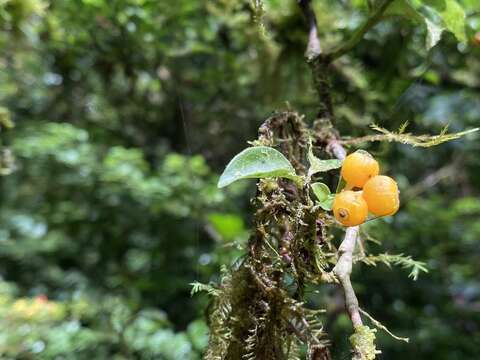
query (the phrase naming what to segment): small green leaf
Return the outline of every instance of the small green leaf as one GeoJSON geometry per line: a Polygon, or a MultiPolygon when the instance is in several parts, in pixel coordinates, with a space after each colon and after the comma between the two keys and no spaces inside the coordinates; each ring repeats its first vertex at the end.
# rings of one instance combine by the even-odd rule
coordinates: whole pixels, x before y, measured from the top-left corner
{"type": "Polygon", "coordinates": [[[324,172],[339,168],[341,167],[343,161],[336,159],[320,160],[314,155],[312,150],[312,146],[310,145],[308,154],[308,158],[310,165],[308,172],[308,176],[310,177],[314,174],[320,172],[324,172]]]}
{"type": "Polygon", "coordinates": [[[221,188],[241,179],[275,177],[279,177],[291,179],[301,185],[301,178],[296,174],[294,169],[290,162],[285,157],[282,153],[270,147],[262,146],[257,146],[245,149],[233,158],[226,167],[219,180],[217,186],[221,188]]]}
{"type": "Polygon", "coordinates": [[[329,194],[325,200],[321,201],[318,202],[318,205],[323,209],[327,211],[328,211],[332,210],[333,204],[335,198],[335,194],[329,194]]]}
{"type": "Polygon", "coordinates": [[[331,194],[330,190],[327,185],[323,183],[317,182],[318,183],[313,183],[311,186],[314,193],[318,200],[317,205],[318,205],[323,209],[327,211],[329,211],[332,209],[333,203],[335,196],[335,194],[331,194]]]}
{"type": "Polygon", "coordinates": [[[323,201],[327,199],[328,195],[330,195],[331,192],[329,188],[326,184],[318,182],[311,184],[311,186],[313,191],[315,195],[319,201],[323,201]]]}

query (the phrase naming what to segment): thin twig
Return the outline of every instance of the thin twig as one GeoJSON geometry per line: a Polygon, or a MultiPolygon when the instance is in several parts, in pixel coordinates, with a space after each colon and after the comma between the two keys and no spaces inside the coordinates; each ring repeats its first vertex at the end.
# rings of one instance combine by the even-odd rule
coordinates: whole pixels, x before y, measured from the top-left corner
{"type": "Polygon", "coordinates": [[[378,328],[383,330],[396,340],[403,341],[408,343],[409,342],[409,338],[400,337],[394,334],[387,328],[381,323],[377,320],[375,319],[368,313],[364,310],[360,308],[359,307],[359,311],[364,315],[378,328]]]}
{"type": "Polygon", "coordinates": [[[337,263],[334,268],[333,272],[339,280],[343,288],[345,297],[345,304],[354,328],[363,325],[359,310],[359,306],[358,301],[351,283],[350,276],[352,269],[353,253],[358,235],[359,227],[356,226],[347,228],[345,237],[339,248],[339,252],[340,256],[337,263]]]}
{"type": "MultiPolygon", "coordinates": [[[[337,263],[332,272],[335,274],[343,288],[345,297],[345,304],[354,328],[363,324],[360,314],[358,301],[351,283],[350,277],[352,269],[353,255],[357,239],[360,241],[359,234],[359,226],[347,228],[344,239],[341,244],[338,250],[340,256],[337,263]]],[[[327,147],[338,159],[343,160],[346,155],[346,150],[338,141],[332,140],[327,147]]]]}
{"type": "Polygon", "coordinates": [[[337,49],[332,51],[329,55],[329,57],[332,61],[338,58],[351,51],[363,38],[365,34],[381,20],[384,13],[390,5],[394,0],[385,0],[382,5],[377,8],[373,14],[353,35],[348,41],[337,49]]]}

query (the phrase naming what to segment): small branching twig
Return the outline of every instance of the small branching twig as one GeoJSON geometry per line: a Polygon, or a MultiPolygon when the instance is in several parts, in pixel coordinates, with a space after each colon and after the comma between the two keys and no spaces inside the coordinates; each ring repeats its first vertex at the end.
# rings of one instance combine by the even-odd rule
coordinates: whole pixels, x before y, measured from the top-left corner
{"type": "Polygon", "coordinates": [[[359,308],[359,311],[364,315],[372,322],[374,326],[382,330],[383,330],[396,340],[403,341],[408,343],[409,342],[409,338],[406,338],[397,336],[394,334],[386,327],[380,322],[372,317],[372,316],[365,311],[363,309],[359,308]]]}

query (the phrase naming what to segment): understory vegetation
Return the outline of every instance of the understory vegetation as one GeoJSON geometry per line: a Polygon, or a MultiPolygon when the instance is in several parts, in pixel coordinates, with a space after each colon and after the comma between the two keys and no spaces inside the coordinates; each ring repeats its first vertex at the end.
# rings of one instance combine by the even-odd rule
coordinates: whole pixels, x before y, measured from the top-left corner
{"type": "Polygon", "coordinates": [[[82,0],[76,1],[26,0],[0,0],[0,335],[1,359],[310,359],[477,359],[480,346],[480,246],[480,145],[477,129],[480,123],[480,14],[477,0],[231,1],[82,0]],[[353,228],[340,227],[330,211],[343,156],[360,148],[367,151],[379,161],[381,172],[395,179],[400,190],[400,209],[394,216],[380,217],[353,228]],[[220,176],[233,156],[256,146],[276,150],[287,160],[273,173],[220,176]],[[349,305],[351,288],[358,303],[352,318],[349,305]],[[261,179],[237,181],[240,177],[261,179]]]}

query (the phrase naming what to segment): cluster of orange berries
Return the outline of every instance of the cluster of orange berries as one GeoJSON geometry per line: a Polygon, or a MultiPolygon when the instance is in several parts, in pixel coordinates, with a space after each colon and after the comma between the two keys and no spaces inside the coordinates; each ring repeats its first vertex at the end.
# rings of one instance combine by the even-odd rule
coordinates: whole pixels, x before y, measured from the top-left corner
{"type": "Polygon", "coordinates": [[[346,183],[346,190],[336,194],[333,205],[333,210],[335,218],[344,226],[355,226],[364,223],[370,212],[376,216],[385,216],[392,215],[397,212],[400,204],[398,187],[396,182],[392,178],[383,175],[379,175],[379,164],[368,152],[359,150],[347,156],[342,164],[341,175],[346,183]],[[352,189],[360,189],[355,191],[352,189]]]}

